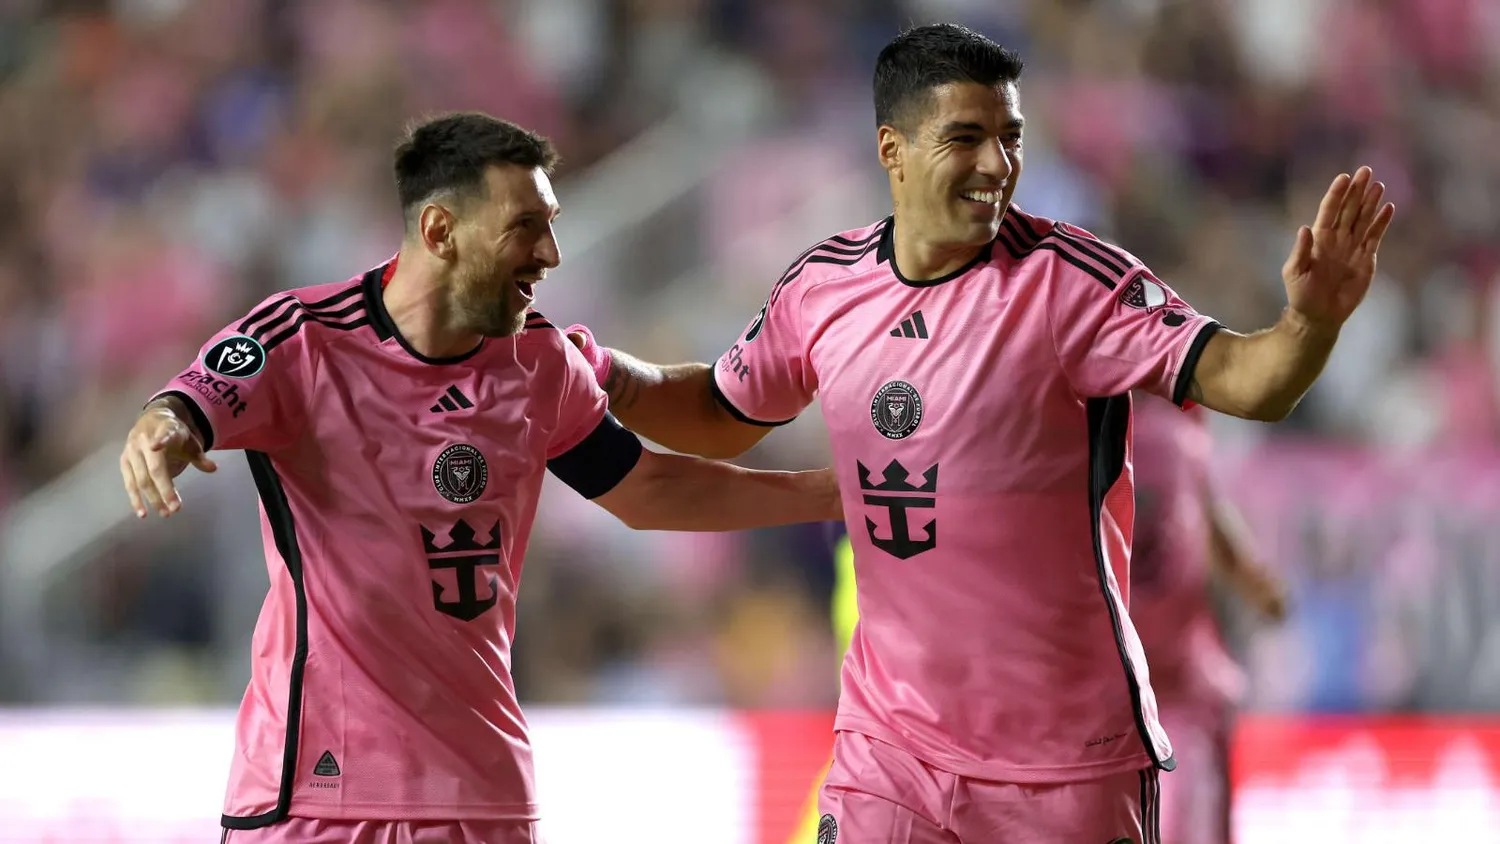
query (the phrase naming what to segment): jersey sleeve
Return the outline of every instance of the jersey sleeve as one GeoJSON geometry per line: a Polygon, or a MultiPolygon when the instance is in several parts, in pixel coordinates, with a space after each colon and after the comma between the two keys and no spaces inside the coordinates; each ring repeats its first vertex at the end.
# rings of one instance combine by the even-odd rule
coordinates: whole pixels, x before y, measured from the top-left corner
{"type": "Polygon", "coordinates": [[[752,425],[777,426],[792,422],[816,397],[818,385],[801,324],[803,298],[807,284],[792,285],[784,282],[779,284],[736,343],[718,359],[712,373],[712,386],[715,397],[738,420],[752,425]]]}
{"type": "Polygon", "coordinates": [[[249,316],[222,329],[203,346],[194,362],[169,382],[152,400],[170,395],[182,399],[204,439],[204,449],[273,451],[293,441],[301,432],[305,419],[305,385],[312,383],[314,371],[303,332],[275,334],[250,328],[256,314],[264,314],[290,303],[293,297],[282,294],[267,299],[249,316]]]}
{"type": "Polygon", "coordinates": [[[607,410],[608,398],[597,382],[592,369],[580,351],[558,333],[558,347],[564,363],[557,427],[549,442],[546,456],[549,471],[584,497],[594,499],[610,491],[633,470],[644,448],[637,436],[622,426],[607,410]]]}
{"type": "Polygon", "coordinates": [[[1105,397],[1141,389],[1183,405],[1200,352],[1220,325],[1197,312],[1137,261],[1116,282],[1097,272],[1074,274],[1070,265],[1060,263],[1051,280],[1049,311],[1053,339],[1060,362],[1075,390],[1086,397],[1105,397]]]}

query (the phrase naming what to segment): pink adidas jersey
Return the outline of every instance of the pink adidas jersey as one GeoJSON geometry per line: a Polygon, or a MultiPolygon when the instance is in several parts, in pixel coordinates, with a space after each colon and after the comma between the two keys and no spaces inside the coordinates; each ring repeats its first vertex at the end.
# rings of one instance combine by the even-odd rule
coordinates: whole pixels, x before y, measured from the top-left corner
{"type": "Polygon", "coordinates": [[[860,620],[844,663],[837,727],[891,743],[953,774],[1013,782],[1071,782],[1155,764],[1171,768],[1171,746],[1160,728],[1141,647],[1126,610],[1133,512],[1128,391],[1139,387],[1182,401],[1198,355],[1216,325],[1181,301],[1132,256],[1077,228],[1010,210],[998,237],[972,263],[939,280],[909,282],[894,265],[891,220],[829,238],[801,255],[772,290],[766,306],[714,369],[718,396],[740,419],[766,425],[788,421],[819,395],[827,423],[855,552],[860,620]]]}
{"type": "Polygon", "coordinates": [[[607,400],[579,352],[538,314],[517,337],[484,340],[473,352],[450,359],[425,359],[400,338],[381,300],[390,264],[347,282],[279,293],[213,337],[194,364],[163,391],[183,398],[213,449],[245,449],[259,493],[270,588],[253,637],[252,676],[240,709],[223,825],[232,829],[258,828],[286,817],[365,820],[535,819],[531,750],[510,672],[517,589],[545,468],[590,498],[605,493],[636,464],[641,444],[604,412],[607,400]]]}
{"type": "Polygon", "coordinates": [[[1213,497],[1210,469],[1211,440],[1202,408],[1183,411],[1152,395],[1136,396],[1135,452],[1136,494],[1135,548],[1132,557],[1131,614],[1152,669],[1153,686],[1163,706],[1177,702],[1221,705],[1235,699],[1244,680],[1224,645],[1210,598],[1210,526],[1207,509],[1213,497]]]}

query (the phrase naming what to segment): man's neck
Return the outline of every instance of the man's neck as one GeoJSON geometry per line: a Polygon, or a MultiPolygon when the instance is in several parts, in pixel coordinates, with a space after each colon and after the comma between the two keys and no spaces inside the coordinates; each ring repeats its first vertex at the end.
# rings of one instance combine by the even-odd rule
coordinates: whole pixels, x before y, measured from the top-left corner
{"type": "Polygon", "coordinates": [[[475,348],[483,340],[482,336],[472,331],[455,327],[448,284],[427,260],[428,256],[415,253],[404,247],[398,256],[396,269],[382,291],[383,304],[396,330],[411,348],[424,357],[445,358],[461,355],[475,348]]]}
{"type": "Polygon", "coordinates": [[[898,215],[893,233],[894,259],[902,276],[913,281],[926,281],[940,278],[958,270],[973,260],[984,249],[983,245],[977,246],[935,243],[910,230],[910,226],[902,226],[898,215]]]}

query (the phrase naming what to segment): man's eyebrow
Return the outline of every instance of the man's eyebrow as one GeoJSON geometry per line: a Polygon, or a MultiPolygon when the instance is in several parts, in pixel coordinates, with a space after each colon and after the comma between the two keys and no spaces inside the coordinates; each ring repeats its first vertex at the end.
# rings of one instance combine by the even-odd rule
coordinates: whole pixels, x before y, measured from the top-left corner
{"type": "MultiPolygon", "coordinates": [[[[986,129],[983,125],[973,122],[952,121],[943,126],[939,133],[943,135],[948,135],[961,132],[969,132],[986,133],[986,129]]],[[[1010,119],[1005,125],[1005,130],[1014,131],[1022,129],[1026,123],[1023,117],[1010,119]]]]}
{"type": "Polygon", "coordinates": [[[978,132],[982,133],[986,130],[981,124],[970,122],[964,122],[954,121],[947,124],[940,130],[940,134],[948,135],[958,132],[978,132]]]}

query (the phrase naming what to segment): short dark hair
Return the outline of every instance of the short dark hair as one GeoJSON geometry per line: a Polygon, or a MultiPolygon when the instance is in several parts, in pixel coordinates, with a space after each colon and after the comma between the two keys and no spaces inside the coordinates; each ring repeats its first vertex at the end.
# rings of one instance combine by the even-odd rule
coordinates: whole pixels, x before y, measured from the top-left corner
{"type": "Polygon", "coordinates": [[[1024,66],[1018,54],[983,35],[961,25],[945,23],[916,27],[901,33],[884,47],[877,58],[874,76],[874,101],[877,125],[890,125],[908,135],[920,123],[934,88],[954,82],[974,82],[989,86],[1018,81],[1024,66]]]}
{"type": "Polygon", "coordinates": [[[394,170],[398,196],[404,215],[436,193],[447,190],[469,195],[483,190],[485,169],[498,165],[515,165],[530,169],[539,167],[550,174],[559,159],[549,139],[511,122],[478,112],[458,112],[427,120],[410,127],[394,153],[394,170]]]}

